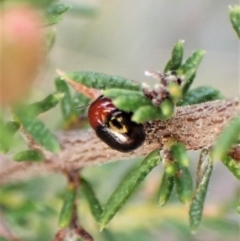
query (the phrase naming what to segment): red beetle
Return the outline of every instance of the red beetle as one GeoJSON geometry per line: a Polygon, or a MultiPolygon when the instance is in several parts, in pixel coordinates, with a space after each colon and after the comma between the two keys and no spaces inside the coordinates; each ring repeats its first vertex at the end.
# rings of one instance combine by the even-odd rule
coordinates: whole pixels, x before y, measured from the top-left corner
{"type": "Polygon", "coordinates": [[[99,96],[96,100],[92,102],[88,110],[88,116],[89,122],[91,126],[95,131],[97,136],[108,145],[113,149],[122,152],[128,152],[132,151],[142,145],[145,140],[145,134],[144,129],[142,124],[137,124],[131,120],[132,113],[125,112],[118,109],[114,106],[111,100],[103,96],[99,96]]]}

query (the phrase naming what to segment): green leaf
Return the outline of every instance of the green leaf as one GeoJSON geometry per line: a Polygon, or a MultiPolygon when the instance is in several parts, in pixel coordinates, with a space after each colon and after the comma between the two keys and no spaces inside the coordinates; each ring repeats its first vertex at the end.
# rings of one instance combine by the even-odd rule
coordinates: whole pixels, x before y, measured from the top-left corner
{"type": "Polygon", "coordinates": [[[56,4],[58,5],[53,5],[49,7],[48,6],[47,13],[47,14],[58,15],[62,14],[67,11],[71,8],[71,5],[67,4],[56,4]]]}
{"type": "Polygon", "coordinates": [[[83,4],[79,3],[75,4],[74,3],[73,1],[72,6],[71,11],[70,9],[71,14],[75,14],[79,17],[95,17],[99,12],[97,7],[90,5],[83,4]]]}
{"type": "Polygon", "coordinates": [[[187,203],[191,200],[192,196],[193,188],[192,178],[190,172],[188,168],[189,164],[189,160],[185,146],[181,143],[176,143],[171,146],[171,153],[173,157],[173,158],[176,162],[177,170],[175,176],[176,189],[179,200],[185,204],[187,203]]]}
{"type": "Polygon", "coordinates": [[[28,162],[38,162],[43,161],[44,157],[42,153],[36,150],[24,150],[26,151],[22,151],[18,153],[13,156],[13,160],[19,162],[25,161],[28,162]]]}
{"type": "Polygon", "coordinates": [[[143,106],[148,106],[146,105],[152,106],[152,104],[150,100],[146,98],[145,97],[142,92],[138,91],[131,90],[117,89],[108,89],[104,91],[103,90],[103,95],[113,100],[113,104],[118,108],[124,111],[128,112],[132,112],[139,108],[143,106]]]}
{"type": "Polygon", "coordinates": [[[229,8],[230,14],[230,19],[232,26],[240,39],[240,6],[233,6],[235,7],[230,6],[229,8]]]}
{"type": "Polygon", "coordinates": [[[143,106],[137,109],[134,113],[131,119],[137,123],[142,123],[153,120],[166,120],[172,117],[174,113],[175,107],[174,103],[170,100],[166,99],[168,100],[163,101],[159,107],[151,106],[143,106]]]}
{"type": "Polygon", "coordinates": [[[47,55],[51,50],[55,43],[56,36],[56,32],[55,28],[52,28],[46,33],[45,38],[45,51],[47,55]]]}
{"type": "Polygon", "coordinates": [[[15,117],[20,123],[26,132],[31,135],[35,142],[42,146],[46,149],[52,152],[57,152],[60,150],[60,146],[57,139],[56,138],[45,125],[44,123],[37,119],[32,117],[33,116],[26,111],[28,110],[19,110],[14,113],[15,117]]]}
{"type": "Polygon", "coordinates": [[[180,143],[176,143],[171,146],[171,152],[173,156],[174,160],[176,160],[179,165],[179,166],[183,167],[187,167],[189,166],[189,162],[190,162],[188,157],[186,149],[184,144],[180,143]]]}
{"type": "Polygon", "coordinates": [[[113,99],[113,104],[118,108],[124,111],[129,112],[133,112],[132,120],[136,122],[137,123],[142,123],[148,121],[157,119],[164,120],[171,118],[174,113],[175,106],[172,100],[167,99],[163,101],[159,107],[153,105],[151,101],[144,96],[142,92],[138,91],[131,90],[117,89],[113,88],[115,89],[108,89],[104,91],[103,92],[104,95],[109,98],[113,99]]]}
{"type": "Polygon", "coordinates": [[[7,122],[6,125],[0,118],[0,134],[1,132],[0,139],[0,152],[1,152],[5,153],[9,151],[10,147],[14,145],[14,141],[13,138],[15,133],[19,130],[20,126],[20,125],[18,122],[14,121],[7,122]]]}
{"type": "Polygon", "coordinates": [[[164,69],[164,73],[169,72],[167,71],[172,71],[176,70],[181,66],[183,55],[184,48],[183,47],[184,41],[182,40],[180,40],[173,46],[171,58],[168,62],[164,69]]]}
{"type": "Polygon", "coordinates": [[[223,99],[223,97],[219,90],[213,88],[209,86],[200,86],[202,87],[198,87],[187,92],[185,96],[176,104],[179,106],[184,106],[196,104],[205,102],[210,101],[216,100],[223,99]]]}
{"type": "Polygon", "coordinates": [[[102,208],[94,192],[92,186],[91,188],[91,184],[84,179],[82,178],[80,178],[80,182],[81,188],[88,202],[92,213],[96,221],[99,222],[102,214],[102,208]]]}
{"type": "Polygon", "coordinates": [[[238,117],[239,118],[234,118],[229,124],[220,134],[217,140],[214,148],[212,153],[213,159],[222,159],[225,157],[232,146],[234,144],[238,141],[240,132],[240,118],[238,117]]]}
{"type": "Polygon", "coordinates": [[[221,159],[223,163],[232,173],[239,181],[240,179],[240,162],[233,159],[228,156],[226,156],[221,159]]]}
{"type": "Polygon", "coordinates": [[[139,83],[130,80],[122,77],[109,75],[102,73],[93,72],[89,71],[84,71],[80,72],[69,72],[65,74],[68,78],[78,83],[80,83],[88,87],[98,89],[103,89],[116,88],[132,90],[140,90],[141,88],[139,83]]]}
{"type": "Polygon", "coordinates": [[[237,206],[237,212],[240,216],[240,201],[239,199],[237,206]]]}
{"type": "Polygon", "coordinates": [[[74,112],[74,108],[75,108],[71,95],[69,88],[66,82],[63,80],[59,78],[56,78],[55,80],[55,84],[57,91],[63,93],[64,95],[64,97],[62,98],[60,103],[62,115],[65,120],[67,121],[71,117],[74,112]]]}
{"type": "Polygon", "coordinates": [[[184,97],[190,88],[195,78],[196,74],[196,70],[194,69],[192,70],[191,70],[185,75],[183,84],[182,89],[182,94],[184,97]]]}
{"type": "Polygon", "coordinates": [[[175,180],[177,196],[178,196],[179,200],[185,204],[188,204],[191,200],[193,192],[193,184],[191,174],[188,168],[183,166],[179,166],[178,169],[178,170],[175,176],[175,180]]]}
{"type": "Polygon", "coordinates": [[[183,95],[187,92],[191,85],[193,81],[198,67],[202,59],[205,54],[205,51],[203,50],[198,50],[194,52],[185,62],[177,71],[177,75],[180,76],[183,81],[183,88],[182,86],[183,91],[183,95]]]}
{"type": "Polygon", "coordinates": [[[194,52],[193,53],[185,62],[177,71],[178,75],[182,75],[186,76],[187,74],[188,73],[194,71],[192,70],[197,70],[198,67],[202,59],[205,54],[205,51],[203,50],[198,50],[194,52]]]}
{"type": "Polygon", "coordinates": [[[195,190],[191,205],[190,206],[189,214],[190,218],[190,228],[192,232],[195,232],[198,228],[201,221],[204,203],[208,187],[209,180],[211,176],[213,165],[212,159],[210,155],[209,150],[203,149],[200,155],[198,171],[198,178],[196,190],[195,190]]]}
{"type": "Polygon", "coordinates": [[[159,150],[155,150],[146,156],[144,160],[142,162],[139,167],[132,171],[128,176],[124,178],[108,200],[106,205],[105,206],[99,223],[100,225],[100,230],[102,230],[109,222],[114,216],[117,212],[126,202],[140,184],[154,167],[158,165],[161,160],[160,156],[159,155],[159,150]]]}
{"type": "Polygon", "coordinates": [[[174,115],[175,111],[175,106],[172,100],[168,99],[167,99],[163,101],[159,107],[162,113],[163,117],[162,116],[161,120],[165,120],[169,119],[174,115]]]}
{"type": "Polygon", "coordinates": [[[65,4],[60,4],[56,5],[53,5],[48,8],[46,13],[45,16],[46,20],[45,21],[45,25],[52,25],[62,21],[63,20],[61,15],[65,12],[71,8],[71,5],[65,4]]]}
{"type": "Polygon", "coordinates": [[[61,100],[64,96],[64,94],[62,93],[54,93],[56,94],[51,94],[46,97],[46,98],[41,101],[36,102],[27,107],[24,107],[29,109],[29,114],[30,114],[34,117],[39,115],[55,107],[61,100]]]}
{"type": "Polygon", "coordinates": [[[8,122],[7,122],[5,126],[7,130],[12,134],[10,135],[14,135],[20,128],[20,126],[19,122],[14,121],[10,121],[8,122]]]}
{"type": "Polygon", "coordinates": [[[5,238],[0,236],[0,241],[9,241],[9,240],[5,238]]]}
{"type": "Polygon", "coordinates": [[[73,215],[74,208],[76,196],[76,188],[74,184],[75,183],[69,182],[67,186],[67,188],[65,192],[63,205],[61,211],[59,218],[59,225],[61,228],[65,228],[69,226],[71,222],[73,215]]]}
{"type": "Polygon", "coordinates": [[[175,181],[174,175],[169,175],[165,170],[164,173],[162,177],[161,183],[158,195],[159,197],[159,205],[162,206],[166,204],[169,199],[172,192],[172,191],[175,181]]]}
{"type": "Polygon", "coordinates": [[[85,112],[86,108],[88,105],[90,101],[91,100],[82,94],[78,93],[76,93],[76,94],[73,98],[73,103],[75,112],[77,116],[79,116],[83,113],[85,112]],[[80,107],[82,108],[79,108],[80,107]]]}

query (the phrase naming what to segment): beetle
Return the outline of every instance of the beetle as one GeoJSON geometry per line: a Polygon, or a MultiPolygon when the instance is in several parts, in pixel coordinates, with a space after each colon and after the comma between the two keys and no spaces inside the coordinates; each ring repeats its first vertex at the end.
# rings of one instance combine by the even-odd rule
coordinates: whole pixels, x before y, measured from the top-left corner
{"type": "Polygon", "coordinates": [[[101,95],[90,104],[88,111],[88,117],[91,127],[95,130],[96,134],[99,138],[113,149],[122,152],[130,152],[137,148],[141,146],[145,140],[145,134],[143,124],[139,124],[131,120],[132,113],[122,111],[115,107],[111,99],[101,95]]]}

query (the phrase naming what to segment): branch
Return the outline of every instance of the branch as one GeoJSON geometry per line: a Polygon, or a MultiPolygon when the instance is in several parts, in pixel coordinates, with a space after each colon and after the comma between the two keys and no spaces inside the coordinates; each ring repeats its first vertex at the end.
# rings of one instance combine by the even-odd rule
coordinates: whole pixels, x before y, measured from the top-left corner
{"type": "MultiPolygon", "coordinates": [[[[146,140],[142,146],[130,153],[122,153],[109,148],[105,143],[98,139],[93,130],[77,131],[69,131],[61,132],[56,134],[61,144],[62,149],[60,153],[47,155],[44,162],[40,163],[17,163],[11,160],[11,158],[5,155],[0,155],[0,166],[2,167],[0,171],[0,184],[25,179],[32,176],[45,174],[51,172],[61,172],[66,169],[71,170],[93,165],[98,164],[105,163],[116,160],[124,160],[135,157],[139,157],[147,154],[152,150],[162,147],[166,141],[170,138],[183,142],[188,150],[196,150],[212,146],[220,132],[224,129],[232,119],[240,114],[239,102],[238,98],[215,101],[190,106],[177,108],[176,114],[172,119],[165,121],[154,121],[145,124],[146,140]]],[[[230,155],[240,161],[240,146],[236,146],[231,150],[230,155]]]]}

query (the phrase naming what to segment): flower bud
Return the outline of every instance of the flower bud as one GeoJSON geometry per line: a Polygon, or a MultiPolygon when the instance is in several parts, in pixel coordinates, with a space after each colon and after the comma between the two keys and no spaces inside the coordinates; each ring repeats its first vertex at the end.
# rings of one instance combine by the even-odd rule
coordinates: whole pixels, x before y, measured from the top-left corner
{"type": "Polygon", "coordinates": [[[22,99],[29,89],[36,76],[38,68],[43,58],[44,50],[44,33],[42,27],[42,21],[38,12],[33,8],[29,6],[14,6],[2,10],[0,14],[0,88],[0,105],[7,104],[12,104],[22,99]]]}

